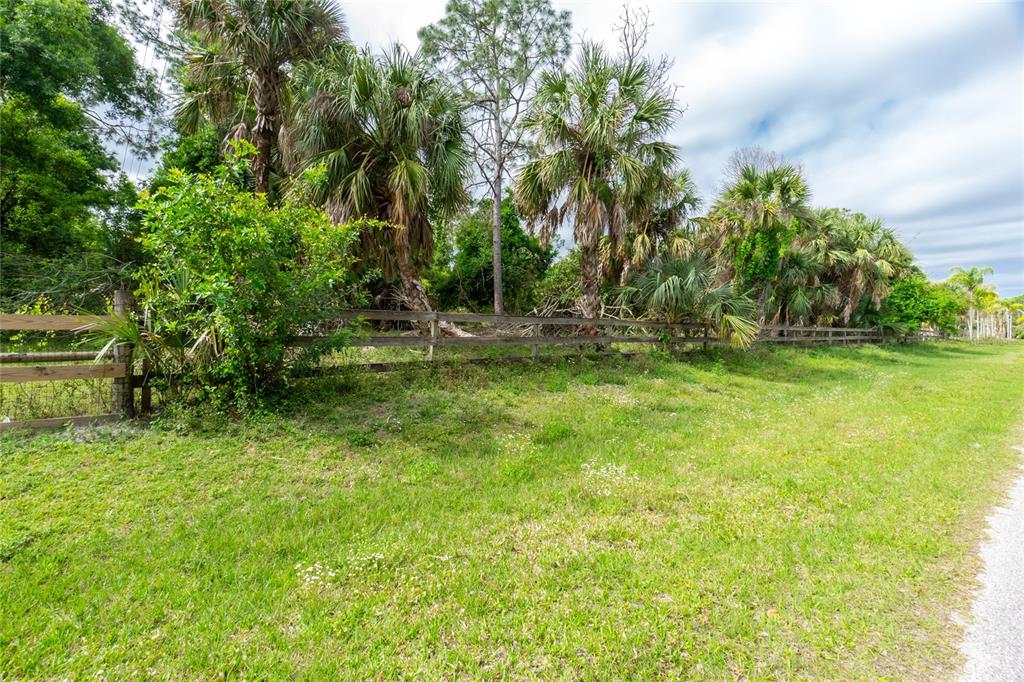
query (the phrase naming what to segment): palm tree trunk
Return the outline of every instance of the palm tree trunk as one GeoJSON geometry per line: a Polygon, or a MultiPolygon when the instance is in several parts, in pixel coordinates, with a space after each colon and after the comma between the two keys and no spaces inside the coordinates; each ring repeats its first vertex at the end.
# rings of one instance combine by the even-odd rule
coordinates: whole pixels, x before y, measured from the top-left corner
{"type": "Polygon", "coordinates": [[[395,262],[399,275],[405,305],[411,310],[419,312],[428,312],[432,310],[424,288],[412,263],[411,248],[407,230],[403,228],[393,228],[394,234],[395,262]]]}
{"type": "Polygon", "coordinates": [[[275,70],[257,71],[255,96],[257,112],[252,132],[253,142],[257,150],[257,156],[251,161],[251,169],[254,176],[256,192],[265,194],[269,192],[272,144],[277,132],[277,122],[279,110],[279,94],[278,89],[281,83],[281,75],[275,70]]]}
{"type": "MultiPolygon", "coordinates": [[[[431,312],[432,308],[421,280],[412,264],[411,247],[409,243],[408,234],[405,229],[394,228],[395,261],[401,283],[403,302],[409,309],[418,312],[431,312]]],[[[448,322],[439,322],[438,326],[442,332],[450,336],[469,337],[474,335],[448,322]]],[[[419,328],[425,332],[429,331],[428,323],[421,323],[419,328]]]]}
{"type": "Polygon", "coordinates": [[[632,274],[632,258],[628,258],[624,261],[619,280],[619,286],[623,286],[627,285],[632,274]]]}
{"type": "MultiPolygon", "coordinates": [[[[588,318],[597,318],[600,310],[600,267],[597,240],[588,240],[580,242],[581,268],[581,293],[579,304],[582,316],[588,318]]],[[[592,326],[585,328],[586,333],[596,334],[596,328],[592,326]]]]}

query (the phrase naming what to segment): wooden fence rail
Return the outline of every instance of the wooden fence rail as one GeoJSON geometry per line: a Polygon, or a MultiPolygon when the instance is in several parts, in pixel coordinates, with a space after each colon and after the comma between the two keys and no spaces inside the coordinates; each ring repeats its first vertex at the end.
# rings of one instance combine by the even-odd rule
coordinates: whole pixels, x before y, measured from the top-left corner
{"type": "MultiPolygon", "coordinates": [[[[18,383],[91,379],[112,379],[112,414],[23,420],[0,423],[0,431],[18,427],[39,428],[55,428],[67,423],[90,423],[134,415],[131,347],[122,343],[114,349],[113,362],[101,363],[97,361],[97,351],[17,352],[0,353],[0,383],[18,383]],[[58,365],[42,364],[11,366],[15,363],[54,363],[93,360],[93,364],[58,365]]],[[[46,315],[0,314],[0,331],[57,332],[81,333],[91,331],[116,319],[112,316],[84,315],[46,315]]],[[[114,299],[115,314],[129,314],[127,292],[116,291],[114,299]]]]}
{"type": "MultiPolygon", "coordinates": [[[[431,361],[437,348],[530,346],[532,358],[537,359],[540,346],[608,347],[612,344],[640,344],[697,345],[724,344],[706,323],[673,323],[633,319],[517,316],[503,316],[473,313],[352,310],[324,323],[323,329],[354,328],[350,345],[358,347],[388,347],[427,348],[431,361]],[[366,323],[404,323],[406,330],[388,334],[366,329],[366,323]],[[472,335],[442,335],[440,324],[474,326],[472,335]]],[[[112,379],[113,414],[28,420],[0,424],[0,430],[18,426],[42,427],[134,416],[134,389],[142,388],[142,410],[148,411],[150,400],[148,375],[133,375],[132,347],[128,344],[115,344],[111,362],[100,363],[95,351],[17,352],[0,353],[0,384],[81,379],[112,379]],[[47,364],[94,360],[93,364],[47,364]]],[[[758,343],[807,344],[851,344],[883,341],[887,339],[878,328],[809,327],[770,325],[762,327],[758,343]]],[[[0,314],[0,331],[53,331],[82,333],[117,319],[111,316],[69,315],[22,315],[0,314]]],[[[321,333],[295,337],[295,346],[304,346],[330,337],[321,333]]],[[[127,294],[115,292],[115,314],[129,313],[127,294]]],[[[395,364],[368,363],[367,367],[385,366],[393,368],[395,364]]]]}
{"type": "Polygon", "coordinates": [[[40,315],[18,314],[0,314],[0,330],[47,331],[69,331],[76,332],[87,331],[115,318],[108,316],[84,315],[40,315]]]}
{"type": "Polygon", "coordinates": [[[4,364],[34,362],[41,362],[46,363],[91,360],[96,360],[97,356],[97,352],[89,351],[71,351],[69,352],[10,352],[0,353],[0,364],[4,364]]]}

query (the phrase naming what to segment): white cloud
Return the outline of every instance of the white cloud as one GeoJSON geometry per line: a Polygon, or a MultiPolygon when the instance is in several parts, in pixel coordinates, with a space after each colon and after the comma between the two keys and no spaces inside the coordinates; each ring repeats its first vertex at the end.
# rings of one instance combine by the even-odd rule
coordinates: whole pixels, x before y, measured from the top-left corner
{"type": "MultiPolygon", "coordinates": [[[[996,4],[851,3],[782,5],[687,4],[652,2],[651,50],[668,53],[676,59],[674,78],[683,86],[680,97],[687,109],[673,136],[708,199],[717,191],[723,166],[733,149],[755,143],[804,163],[817,204],[847,207],[881,217],[911,243],[923,267],[935,278],[945,278],[951,265],[993,264],[997,269],[995,280],[1004,293],[1020,293],[1024,287],[1024,63],[1021,7],[996,4]]],[[[618,3],[573,3],[576,30],[611,42],[618,3]]]]}
{"type": "Polygon", "coordinates": [[[417,31],[422,27],[438,20],[444,16],[444,0],[424,0],[411,2],[399,0],[363,0],[356,2],[341,2],[346,17],[352,42],[357,45],[369,45],[379,48],[398,42],[413,48],[418,45],[417,31]]]}

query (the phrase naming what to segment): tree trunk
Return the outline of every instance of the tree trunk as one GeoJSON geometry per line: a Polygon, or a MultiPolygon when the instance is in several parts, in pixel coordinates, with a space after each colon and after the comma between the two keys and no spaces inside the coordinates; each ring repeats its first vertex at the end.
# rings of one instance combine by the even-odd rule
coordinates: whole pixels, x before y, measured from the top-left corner
{"type": "MultiPolygon", "coordinates": [[[[432,308],[422,283],[412,264],[411,249],[406,231],[401,228],[393,228],[396,233],[394,237],[395,253],[395,258],[402,289],[403,303],[411,310],[418,312],[431,312],[432,308]]],[[[473,335],[448,322],[438,322],[439,329],[449,336],[469,337],[473,335]]],[[[428,323],[420,323],[420,331],[430,331],[428,323]]]]}
{"type": "Polygon", "coordinates": [[[500,107],[496,107],[494,119],[495,175],[492,184],[492,253],[494,288],[494,312],[498,315],[504,315],[503,288],[502,239],[501,228],[501,211],[503,170],[504,160],[502,146],[501,111],[500,107]]]}
{"type": "MultiPolygon", "coordinates": [[[[582,316],[588,318],[597,318],[600,310],[600,265],[596,240],[587,240],[579,244],[581,260],[581,295],[579,301],[582,316]]],[[[585,333],[596,334],[596,327],[589,326],[584,328],[585,333]]]]}
{"type": "Polygon", "coordinates": [[[619,278],[619,286],[623,286],[627,285],[632,274],[632,258],[627,258],[623,264],[619,278]]]}
{"type": "Polygon", "coordinates": [[[419,312],[428,312],[432,310],[424,288],[412,264],[411,246],[409,242],[407,229],[402,227],[394,227],[394,233],[395,261],[401,283],[402,292],[404,299],[403,303],[411,310],[419,312]]]}
{"type": "Polygon", "coordinates": [[[273,141],[277,133],[277,121],[279,105],[278,89],[281,79],[276,70],[266,70],[257,73],[255,95],[257,112],[252,132],[253,142],[258,154],[251,162],[251,169],[254,176],[256,193],[269,193],[270,164],[273,141]]]}
{"type": "Polygon", "coordinates": [[[503,286],[503,276],[501,219],[501,195],[502,179],[499,172],[498,176],[495,180],[494,185],[492,220],[492,253],[494,288],[494,312],[498,315],[504,315],[503,286]]]}

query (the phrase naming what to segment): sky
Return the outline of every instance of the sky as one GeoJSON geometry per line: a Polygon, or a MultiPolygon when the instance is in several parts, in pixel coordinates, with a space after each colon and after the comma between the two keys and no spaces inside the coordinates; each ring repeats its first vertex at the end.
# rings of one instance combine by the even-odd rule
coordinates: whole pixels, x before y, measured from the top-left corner
{"type": "MultiPolygon", "coordinates": [[[[723,168],[734,149],[758,144],[804,166],[816,206],[846,207],[878,218],[897,231],[931,279],[944,279],[953,266],[988,265],[996,270],[991,280],[1004,297],[1024,293],[1024,3],[859,2],[839,3],[696,3],[635,0],[631,5],[650,9],[649,52],[674,58],[673,77],[684,112],[670,136],[709,204],[720,188],[723,168]]],[[[417,29],[444,16],[444,0],[340,2],[354,43],[379,48],[396,41],[415,49],[417,29]]],[[[614,26],[622,10],[622,1],[553,1],[556,8],[572,11],[574,36],[617,46],[614,26]]]]}

